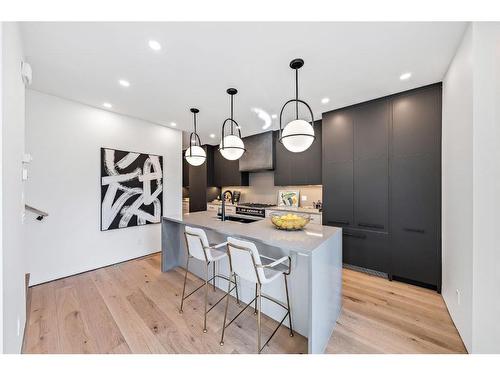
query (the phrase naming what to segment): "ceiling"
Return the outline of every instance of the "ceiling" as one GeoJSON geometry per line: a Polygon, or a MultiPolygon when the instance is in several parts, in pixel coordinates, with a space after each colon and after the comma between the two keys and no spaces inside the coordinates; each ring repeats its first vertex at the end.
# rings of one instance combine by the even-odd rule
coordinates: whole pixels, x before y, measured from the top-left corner
{"type": "MultiPolygon", "coordinates": [[[[192,131],[192,115],[188,109],[193,106],[200,109],[198,120],[199,134],[203,143],[219,143],[222,121],[229,116],[229,97],[226,93],[227,87],[235,87],[240,91],[235,97],[235,115],[244,136],[264,131],[263,126],[271,120],[271,126],[266,130],[279,128],[278,120],[268,118],[273,114],[278,114],[284,102],[294,96],[294,75],[288,64],[293,58],[300,57],[306,61],[299,73],[299,97],[308,102],[317,118],[324,112],[337,108],[436,82],[441,82],[467,24],[442,22],[406,23],[177,23],[91,23],[27,22],[21,25],[26,58],[33,68],[33,89],[101,108],[104,102],[112,103],[112,111],[168,126],[175,121],[179,130],[192,131]],[[148,45],[148,40],[157,40],[162,46],[161,51],[153,51],[148,45]],[[399,79],[400,74],[411,71],[412,77],[404,82],[399,79]],[[122,87],[117,83],[121,78],[130,81],[130,87],[122,87]],[[331,100],[325,104],[320,101],[326,97],[331,100]]],[[[290,107],[285,117],[290,118],[294,107],[290,107]]]]}

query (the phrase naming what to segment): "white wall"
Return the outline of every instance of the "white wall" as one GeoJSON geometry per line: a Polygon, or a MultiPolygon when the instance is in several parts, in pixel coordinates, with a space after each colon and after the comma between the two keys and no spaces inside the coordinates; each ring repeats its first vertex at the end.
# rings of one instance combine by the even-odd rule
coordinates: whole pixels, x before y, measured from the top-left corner
{"type": "Polygon", "coordinates": [[[3,307],[3,351],[7,353],[18,353],[21,349],[25,320],[25,284],[26,260],[23,244],[23,233],[24,229],[22,218],[24,210],[22,172],[22,161],[24,150],[25,118],[25,91],[20,72],[21,62],[23,58],[23,52],[19,29],[17,23],[3,23],[2,36],[2,125],[2,228],[2,245],[3,287],[2,291],[3,307]]]}
{"type": "Polygon", "coordinates": [[[468,350],[472,349],[472,260],[473,238],[472,232],[473,222],[473,158],[472,137],[473,109],[472,105],[473,89],[472,62],[472,25],[467,30],[443,81],[442,160],[442,294],[454,322],[468,350]],[[458,300],[457,289],[460,294],[460,305],[458,300]]]}
{"type": "Polygon", "coordinates": [[[473,169],[474,173],[474,209],[473,296],[473,353],[500,353],[500,246],[498,234],[500,226],[500,152],[500,22],[494,23],[474,23],[473,37],[474,55],[474,115],[473,119],[474,127],[473,145],[474,153],[473,169]]]}
{"type": "Polygon", "coordinates": [[[26,149],[34,157],[30,167],[30,176],[27,184],[26,201],[31,205],[48,212],[50,216],[41,222],[28,218],[27,223],[28,229],[26,238],[31,283],[36,284],[144,255],[161,250],[161,226],[157,224],[100,232],[100,147],[106,147],[162,155],[164,159],[164,216],[181,218],[182,176],[181,153],[182,137],[181,132],[139,120],[34,91],[27,90],[27,114],[26,149]]]}
{"type": "Polygon", "coordinates": [[[442,293],[448,308],[469,352],[474,353],[500,353],[500,326],[497,321],[500,316],[500,247],[497,234],[500,227],[500,169],[498,165],[500,158],[500,23],[473,23],[468,29],[443,81],[443,284],[442,293]],[[461,298],[458,304],[456,290],[460,290],[461,298]]]}

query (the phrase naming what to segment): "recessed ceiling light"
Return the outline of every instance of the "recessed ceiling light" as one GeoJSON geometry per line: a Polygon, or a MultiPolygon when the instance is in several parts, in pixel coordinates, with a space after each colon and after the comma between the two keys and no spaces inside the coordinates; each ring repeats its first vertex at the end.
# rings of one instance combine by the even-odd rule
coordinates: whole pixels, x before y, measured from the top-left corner
{"type": "Polygon", "coordinates": [[[325,104],[329,103],[330,99],[327,97],[325,97],[321,99],[321,103],[324,104],[325,104]]]}
{"type": "Polygon", "coordinates": [[[278,117],[277,114],[273,114],[271,115],[272,119],[276,119],[278,117]]]}
{"type": "Polygon", "coordinates": [[[408,80],[412,75],[412,73],[411,72],[407,72],[400,75],[400,80],[408,80]]]}
{"type": "Polygon", "coordinates": [[[174,122],[170,122],[170,126],[175,127],[178,125],[174,122]]]}
{"type": "Polygon", "coordinates": [[[124,87],[128,87],[130,86],[130,82],[126,80],[120,79],[119,82],[120,85],[124,87]]]}
{"type": "Polygon", "coordinates": [[[213,134],[210,134],[210,138],[215,138],[215,134],[211,133],[213,134]]]}
{"type": "Polygon", "coordinates": [[[151,39],[148,43],[149,46],[152,50],[157,51],[161,50],[161,45],[158,41],[152,40],[151,39]]]}
{"type": "Polygon", "coordinates": [[[104,104],[103,102],[103,107],[108,108],[108,109],[113,107],[112,106],[110,103],[106,102],[104,104]]]}

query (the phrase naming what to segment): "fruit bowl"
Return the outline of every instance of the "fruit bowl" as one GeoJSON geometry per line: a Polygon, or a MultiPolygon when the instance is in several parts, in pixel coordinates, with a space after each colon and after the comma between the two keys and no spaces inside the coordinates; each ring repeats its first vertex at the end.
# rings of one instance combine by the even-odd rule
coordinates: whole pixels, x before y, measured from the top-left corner
{"type": "Polygon", "coordinates": [[[294,213],[276,212],[272,212],[270,216],[271,221],[275,227],[281,230],[300,230],[304,228],[308,224],[310,220],[310,215],[301,213],[294,213]]]}

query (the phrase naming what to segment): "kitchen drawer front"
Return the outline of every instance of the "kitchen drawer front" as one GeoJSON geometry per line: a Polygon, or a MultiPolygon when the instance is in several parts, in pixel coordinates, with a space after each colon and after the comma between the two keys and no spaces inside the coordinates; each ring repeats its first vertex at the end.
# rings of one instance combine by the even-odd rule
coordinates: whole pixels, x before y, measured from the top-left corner
{"type": "Polygon", "coordinates": [[[322,215],[320,214],[310,214],[310,222],[314,224],[322,224],[322,215]]]}
{"type": "Polygon", "coordinates": [[[225,209],[226,214],[235,214],[236,212],[236,208],[233,206],[226,206],[225,209]]]}
{"type": "Polygon", "coordinates": [[[385,233],[375,232],[363,230],[343,229],[343,262],[352,265],[378,271],[389,273],[390,260],[389,241],[389,236],[385,233]]]}

